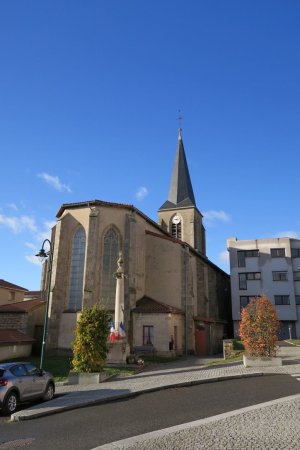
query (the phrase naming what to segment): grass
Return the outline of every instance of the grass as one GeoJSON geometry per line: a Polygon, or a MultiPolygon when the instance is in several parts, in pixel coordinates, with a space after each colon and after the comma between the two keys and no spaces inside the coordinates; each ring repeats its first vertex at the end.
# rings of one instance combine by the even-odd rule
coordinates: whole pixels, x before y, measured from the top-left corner
{"type": "Polygon", "coordinates": [[[213,365],[219,365],[226,364],[232,362],[238,362],[242,361],[243,357],[243,351],[237,353],[233,356],[231,356],[225,359],[219,359],[213,360],[205,364],[205,368],[206,367],[213,365]]]}
{"type": "Polygon", "coordinates": [[[287,342],[291,343],[295,345],[299,345],[300,347],[300,339],[291,339],[287,340],[287,342]]]}
{"type": "Polygon", "coordinates": [[[152,363],[167,363],[181,360],[183,358],[179,356],[169,357],[152,355],[141,355],[141,359],[145,362],[152,363]]]}
{"type": "MultiPolygon", "coordinates": [[[[43,369],[50,372],[54,376],[55,382],[59,382],[66,381],[68,377],[69,372],[71,369],[71,357],[55,356],[47,356],[44,358],[43,369]]],[[[133,375],[136,371],[135,369],[124,367],[104,367],[103,371],[111,375],[133,375]]],[[[31,356],[26,358],[23,357],[16,360],[19,361],[30,362],[38,367],[39,367],[40,363],[40,356],[31,356]]],[[[11,358],[10,361],[14,361],[11,358]]]]}
{"type": "MultiPolygon", "coordinates": [[[[43,368],[54,376],[56,382],[66,381],[70,370],[71,370],[71,358],[63,356],[45,356],[44,361],[43,368]]],[[[135,374],[138,367],[134,368],[130,367],[110,367],[104,367],[103,371],[112,376],[114,375],[129,376],[135,374]]],[[[155,356],[142,356],[142,358],[146,363],[167,363],[177,361],[184,359],[184,356],[171,357],[155,356]]],[[[236,362],[241,361],[243,352],[242,351],[225,360],[220,359],[212,360],[204,365],[208,367],[212,365],[226,364],[229,362],[236,362]]],[[[17,360],[27,361],[39,367],[40,363],[40,356],[31,356],[26,358],[18,358],[17,360]]]]}
{"type": "MultiPolygon", "coordinates": [[[[205,367],[213,365],[226,364],[232,362],[237,362],[242,361],[243,357],[244,350],[244,346],[240,351],[236,351],[235,355],[228,358],[226,358],[226,360],[219,358],[215,360],[212,360],[206,363],[205,362],[205,367]]],[[[152,362],[159,363],[166,363],[174,361],[178,361],[183,359],[186,357],[182,356],[173,357],[153,356],[142,356],[142,359],[147,363],[154,363],[152,362]]]]}
{"type": "MultiPolygon", "coordinates": [[[[63,381],[67,379],[70,368],[71,362],[71,358],[67,357],[52,356],[50,357],[45,357],[43,364],[43,369],[50,372],[54,377],[56,382],[63,381]]],[[[16,359],[15,361],[19,361],[30,362],[39,368],[40,364],[40,356],[33,356],[27,357],[21,357],[16,359]]],[[[14,361],[14,359],[10,359],[9,361],[14,361]]]]}

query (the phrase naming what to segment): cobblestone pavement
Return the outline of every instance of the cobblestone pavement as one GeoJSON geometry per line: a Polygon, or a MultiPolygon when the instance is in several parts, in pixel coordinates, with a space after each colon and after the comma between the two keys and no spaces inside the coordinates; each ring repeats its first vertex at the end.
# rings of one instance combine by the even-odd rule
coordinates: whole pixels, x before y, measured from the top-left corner
{"type": "Polygon", "coordinates": [[[298,450],[300,446],[300,394],[272,401],[189,423],[165,429],[97,447],[97,450],[180,450],[273,450],[298,450]]]}

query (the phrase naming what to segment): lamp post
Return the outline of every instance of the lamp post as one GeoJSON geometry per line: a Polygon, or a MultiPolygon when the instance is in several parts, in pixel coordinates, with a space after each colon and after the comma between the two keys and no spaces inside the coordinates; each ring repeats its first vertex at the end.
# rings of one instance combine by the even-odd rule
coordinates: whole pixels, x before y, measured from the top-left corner
{"type": "Polygon", "coordinates": [[[40,366],[41,371],[43,367],[43,363],[45,347],[47,337],[48,323],[49,300],[50,298],[51,279],[52,271],[53,251],[53,247],[49,239],[45,239],[39,252],[36,256],[41,260],[39,261],[45,261],[49,257],[48,263],[47,278],[47,290],[45,314],[43,332],[42,347],[41,349],[40,366]],[[47,253],[44,249],[44,246],[47,241],[51,249],[47,253]]]}
{"type": "Polygon", "coordinates": [[[291,341],[292,337],[291,333],[292,331],[292,325],[290,322],[288,326],[289,332],[289,338],[291,341]]]}

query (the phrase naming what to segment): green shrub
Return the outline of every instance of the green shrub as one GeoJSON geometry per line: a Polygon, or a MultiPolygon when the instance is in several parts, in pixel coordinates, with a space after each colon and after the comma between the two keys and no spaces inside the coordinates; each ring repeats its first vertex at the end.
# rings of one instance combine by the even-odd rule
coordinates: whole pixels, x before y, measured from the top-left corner
{"type": "Polygon", "coordinates": [[[75,339],[73,343],[73,358],[72,362],[73,370],[79,372],[98,372],[102,370],[107,356],[108,350],[107,343],[108,339],[110,315],[107,311],[96,306],[92,308],[84,308],[81,316],[77,324],[75,334],[75,339]]]}
{"type": "Polygon", "coordinates": [[[233,349],[236,350],[244,350],[244,346],[242,342],[243,341],[241,341],[237,339],[233,339],[233,349]]]}

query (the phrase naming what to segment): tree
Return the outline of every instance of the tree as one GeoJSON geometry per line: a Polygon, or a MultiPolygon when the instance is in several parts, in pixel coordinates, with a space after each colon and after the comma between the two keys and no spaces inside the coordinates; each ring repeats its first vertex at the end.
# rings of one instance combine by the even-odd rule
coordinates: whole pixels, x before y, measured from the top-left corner
{"type": "Polygon", "coordinates": [[[240,336],[247,353],[249,356],[268,357],[276,356],[276,350],[277,334],[279,326],[279,322],[277,318],[276,311],[272,303],[265,295],[261,297],[253,300],[241,311],[240,336]]]}
{"type": "Polygon", "coordinates": [[[75,339],[73,343],[73,358],[72,363],[74,371],[81,372],[97,372],[101,371],[104,365],[108,351],[107,343],[108,339],[110,315],[107,311],[96,306],[89,308],[84,308],[75,330],[75,339]]]}

